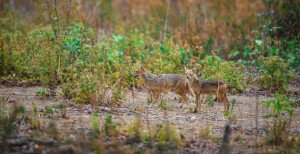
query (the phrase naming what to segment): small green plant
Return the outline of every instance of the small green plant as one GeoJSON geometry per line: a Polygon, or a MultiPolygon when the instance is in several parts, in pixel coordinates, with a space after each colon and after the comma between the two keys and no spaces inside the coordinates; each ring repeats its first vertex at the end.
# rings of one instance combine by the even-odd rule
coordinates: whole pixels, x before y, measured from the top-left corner
{"type": "Polygon", "coordinates": [[[169,108],[167,103],[162,100],[160,101],[162,102],[158,103],[158,108],[162,110],[168,110],[169,108]]]}
{"type": "Polygon", "coordinates": [[[139,117],[137,117],[125,127],[125,130],[128,135],[132,137],[137,136],[141,136],[141,134],[143,126],[141,122],[141,118],[139,117]]]}
{"type": "Polygon", "coordinates": [[[290,125],[291,119],[293,115],[294,111],[293,102],[287,96],[277,93],[275,97],[275,98],[269,100],[261,101],[264,107],[268,109],[271,108],[271,113],[263,116],[268,119],[270,118],[274,120],[270,128],[270,133],[267,138],[267,142],[278,145],[279,145],[285,142],[287,131],[288,125],[290,125]]]}
{"type": "Polygon", "coordinates": [[[37,117],[38,115],[38,108],[36,104],[37,103],[32,103],[32,105],[33,115],[37,117]]]}
{"type": "Polygon", "coordinates": [[[124,102],[124,100],[126,97],[126,93],[125,89],[124,89],[121,87],[116,87],[112,90],[112,94],[111,103],[112,103],[117,106],[121,106],[124,102]]]}
{"type": "Polygon", "coordinates": [[[267,58],[260,58],[261,64],[259,71],[260,73],[259,82],[259,86],[262,88],[269,89],[273,91],[275,90],[282,91],[287,90],[289,80],[293,78],[295,74],[294,70],[290,69],[288,65],[282,58],[275,56],[267,58]]]}
{"type": "Polygon", "coordinates": [[[38,95],[40,99],[45,99],[46,97],[47,92],[46,89],[42,88],[41,88],[36,91],[37,97],[38,95]]]}
{"type": "Polygon", "coordinates": [[[194,104],[193,106],[189,106],[188,111],[190,113],[196,113],[197,112],[196,107],[194,104]]]}
{"type": "Polygon", "coordinates": [[[61,114],[62,119],[63,118],[67,118],[67,110],[66,105],[62,102],[58,104],[58,108],[61,114]]]}
{"type": "Polygon", "coordinates": [[[32,103],[32,114],[33,112],[31,119],[30,118],[30,123],[33,128],[40,128],[40,124],[41,125],[39,120],[38,119],[38,108],[36,104],[37,103],[32,103]]]}
{"type": "Polygon", "coordinates": [[[214,104],[213,95],[209,94],[210,95],[207,95],[206,101],[209,106],[213,106],[214,104]]]}
{"type": "Polygon", "coordinates": [[[210,124],[206,124],[204,128],[199,129],[199,137],[200,139],[204,139],[208,140],[213,139],[214,136],[213,135],[212,125],[210,124]]]}
{"type": "Polygon", "coordinates": [[[94,137],[98,137],[100,134],[100,123],[99,125],[100,122],[99,115],[96,111],[94,114],[93,112],[92,121],[92,132],[94,137]]]}
{"type": "Polygon", "coordinates": [[[176,146],[181,144],[181,138],[179,134],[177,132],[176,128],[168,123],[164,123],[163,125],[158,125],[158,131],[157,135],[158,147],[156,147],[160,150],[164,150],[177,148],[176,147],[176,146]]]}
{"type": "Polygon", "coordinates": [[[43,112],[44,112],[44,116],[46,116],[50,118],[50,117],[54,117],[53,116],[55,109],[53,105],[46,105],[43,112]]]}
{"type": "Polygon", "coordinates": [[[117,136],[119,133],[118,129],[117,131],[117,126],[121,125],[114,120],[113,119],[111,115],[109,115],[105,117],[104,128],[104,132],[106,136],[117,136]]]}
{"type": "Polygon", "coordinates": [[[155,100],[153,100],[153,97],[149,96],[147,98],[147,104],[151,106],[155,103],[155,100]]]}
{"type": "Polygon", "coordinates": [[[229,110],[224,113],[224,116],[228,118],[230,120],[234,120],[234,105],[235,105],[237,101],[235,98],[230,101],[231,104],[229,110]]]}

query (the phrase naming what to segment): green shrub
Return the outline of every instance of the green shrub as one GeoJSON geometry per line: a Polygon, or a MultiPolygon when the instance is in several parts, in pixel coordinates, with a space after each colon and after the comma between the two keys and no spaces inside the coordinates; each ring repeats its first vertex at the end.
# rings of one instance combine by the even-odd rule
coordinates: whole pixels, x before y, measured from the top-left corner
{"type": "Polygon", "coordinates": [[[260,61],[260,65],[261,65],[259,70],[260,74],[259,79],[259,86],[262,88],[273,90],[278,90],[282,91],[283,90],[287,90],[289,80],[293,78],[295,74],[294,71],[295,70],[290,69],[288,65],[283,59],[276,56],[272,56],[274,57],[265,58],[261,58],[260,61]]]}
{"type": "Polygon", "coordinates": [[[136,117],[133,121],[127,124],[125,128],[126,134],[130,136],[131,137],[132,137],[136,136],[141,135],[143,127],[142,122],[140,117],[136,117]]]}
{"type": "Polygon", "coordinates": [[[154,43],[153,47],[153,51],[149,54],[151,55],[145,60],[146,69],[147,67],[151,72],[156,74],[169,73],[174,73],[181,74],[183,69],[183,66],[186,65],[191,57],[191,53],[190,52],[179,45],[176,45],[175,42],[170,39],[164,42],[157,45],[154,43]]]}
{"type": "Polygon", "coordinates": [[[48,118],[53,117],[55,111],[55,107],[52,105],[46,105],[43,112],[44,116],[47,116],[48,118]]]}
{"type": "Polygon", "coordinates": [[[240,92],[245,89],[248,85],[247,86],[247,81],[245,80],[248,75],[248,74],[244,72],[244,65],[241,64],[236,62],[230,61],[225,61],[221,58],[216,56],[217,57],[211,56],[206,56],[206,57],[198,62],[198,68],[197,66],[198,71],[204,79],[218,78],[222,79],[229,84],[229,86],[235,89],[240,92]]]}
{"type": "Polygon", "coordinates": [[[97,81],[94,77],[95,77],[87,72],[83,72],[85,73],[82,73],[79,79],[78,84],[78,91],[77,95],[75,99],[77,102],[86,103],[88,103],[90,100],[90,95],[96,91],[97,81]]]}
{"type": "Polygon", "coordinates": [[[294,111],[294,104],[293,99],[291,99],[284,95],[277,93],[275,97],[275,98],[269,100],[261,101],[264,107],[268,109],[271,108],[271,113],[263,116],[265,117],[263,118],[269,118],[273,119],[273,122],[270,128],[270,133],[267,138],[267,142],[274,144],[281,144],[286,141],[283,139],[286,139],[287,129],[290,124],[292,115],[293,115],[294,111]]]}
{"type": "Polygon", "coordinates": [[[42,88],[41,88],[36,91],[36,95],[39,96],[40,99],[45,99],[47,93],[46,89],[42,88]]]}

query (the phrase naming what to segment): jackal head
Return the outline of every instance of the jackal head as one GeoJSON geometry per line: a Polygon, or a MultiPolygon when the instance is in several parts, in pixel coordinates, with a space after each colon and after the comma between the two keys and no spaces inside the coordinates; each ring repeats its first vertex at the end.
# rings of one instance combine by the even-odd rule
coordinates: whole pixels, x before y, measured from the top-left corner
{"type": "Polygon", "coordinates": [[[192,69],[187,69],[185,66],[185,76],[189,81],[193,81],[193,80],[197,79],[197,77],[195,73],[194,73],[192,69]]]}
{"type": "Polygon", "coordinates": [[[142,65],[142,67],[135,71],[133,75],[133,77],[138,77],[145,73],[146,71],[146,70],[142,65]]]}

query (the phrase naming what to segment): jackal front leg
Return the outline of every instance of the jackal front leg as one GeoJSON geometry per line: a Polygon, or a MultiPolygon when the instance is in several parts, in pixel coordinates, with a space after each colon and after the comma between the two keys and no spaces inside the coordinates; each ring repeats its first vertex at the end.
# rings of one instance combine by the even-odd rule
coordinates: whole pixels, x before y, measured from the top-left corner
{"type": "Polygon", "coordinates": [[[201,110],[201,94],[197,94],[195,95],[196,97],[196,104],[195,113],[196,113],[201,110]]]}

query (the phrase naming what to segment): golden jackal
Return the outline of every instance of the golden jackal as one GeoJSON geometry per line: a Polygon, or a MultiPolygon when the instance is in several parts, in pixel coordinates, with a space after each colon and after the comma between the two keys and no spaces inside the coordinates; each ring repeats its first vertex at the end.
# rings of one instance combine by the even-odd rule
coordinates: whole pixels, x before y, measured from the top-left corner
{"type": "MultiPolygon", "coordinates": [[[[186,78],[184,75],[176,74],[160,74],[156,75],[149,72],[143,67],[139,68],[136,72],[135,70],[134,77],[139,77],[143,79],[145,83],[146,88],[152,93],[155,99],[158,99],[161,93],[164,92],[171,91],[176,93],[181,96],[184,102],[188,101],[189,99],[186,94],[188,93],[193,95],[192,91],[186,78]]],[[[179,107],[182,107],[183,103],[182,105],[179,107]]]]}
{"type": "Polygon", "coordinates": [[[216,93],[218,98],[223,102],[224,106],[224,111],[227,111],[229,108],[229,103],[227,98],[228,86],[223,80],[219,79],[214,79],[204,80],[200,78],[198,79],[197,77],[192,70],[188,69],[185,68],[185,75],[188,80],[191,87],[195,95],[196,99],[196,106],[197,106],[195,111],[197,112],[198,108],[199,110],[201,106],[201,99],[200,101],[201,94],[209,94],[216,93]]]}

